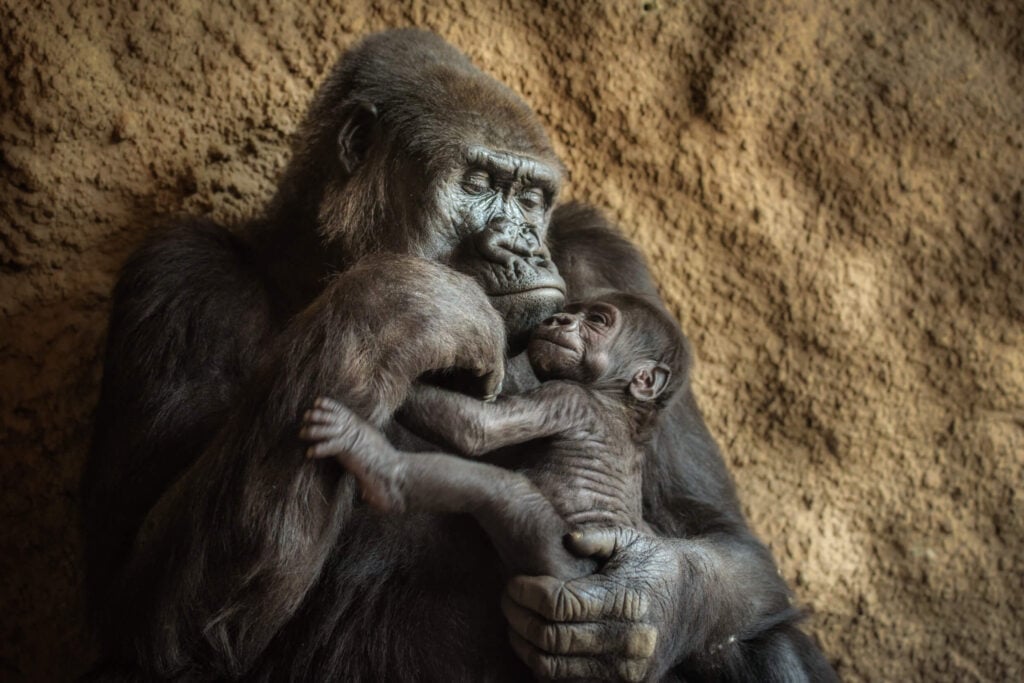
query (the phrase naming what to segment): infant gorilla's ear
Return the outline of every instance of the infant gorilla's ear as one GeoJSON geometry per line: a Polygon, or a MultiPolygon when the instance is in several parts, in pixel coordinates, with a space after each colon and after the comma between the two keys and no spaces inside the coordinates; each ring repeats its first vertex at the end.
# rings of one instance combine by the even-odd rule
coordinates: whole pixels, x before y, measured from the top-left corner
{"type": "Polygon", "coordinates": [[[650,361],[640,366],[629,383],[629,392],[635,398],[642,401],[650,401],[656,399],[665,389],[671,377],[671,370],[664,364],[650,361]]]}

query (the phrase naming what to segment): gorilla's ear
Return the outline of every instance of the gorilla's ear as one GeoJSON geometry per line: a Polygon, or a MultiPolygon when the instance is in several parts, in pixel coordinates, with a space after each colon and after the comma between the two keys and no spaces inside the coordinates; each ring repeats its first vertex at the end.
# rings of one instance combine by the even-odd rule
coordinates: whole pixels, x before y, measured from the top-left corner
{"type": "Polygon", "coordinates": [[[671,370],[664,363],[646,363],[635,373],[629,384],[629,392],[635,398],[642,401],[650,401],[656,399],[666,388],[671,377],[671,370]]]}
{"type": "Polygon", "coordinates": [[[354,102],[346,107],[342,115],[342,124],[337,138],[339,158],[346,173],[351,175],[358,166],[365,158],[372,142],[377,122],[377,109],[372,103],[364,102],[354,102]]]}

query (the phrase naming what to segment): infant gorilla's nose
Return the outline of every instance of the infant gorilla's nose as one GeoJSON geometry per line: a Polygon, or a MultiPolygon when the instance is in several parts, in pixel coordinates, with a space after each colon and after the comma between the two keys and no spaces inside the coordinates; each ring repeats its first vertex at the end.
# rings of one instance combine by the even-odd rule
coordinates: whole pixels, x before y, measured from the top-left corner
{"type": "Polygon", "coordinates": [[[564,327],[568,329],[573,329],[577,323],[576,317],[569,314],[559,312],[543,321],[542,325],[550,327],[564,327]]]}

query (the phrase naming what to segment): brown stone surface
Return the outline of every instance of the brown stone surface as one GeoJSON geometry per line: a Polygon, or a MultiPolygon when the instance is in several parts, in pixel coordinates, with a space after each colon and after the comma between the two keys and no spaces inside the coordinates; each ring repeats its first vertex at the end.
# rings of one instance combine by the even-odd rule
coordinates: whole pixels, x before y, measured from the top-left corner
{"type": "Polygon", "coordinates": [[[572,176],[566,195],[604,206],[647,253],[669,301],[696,345],[698,396],[736,477],[753,524],[770,545],[801,600],[815,610],[810,625],[846,680],[1021,680],[1024,675],[1024,351],[1024,7],[1018,2],[709,2],[550,3],[449,1],[375,6],[354,2],[237,2],[110,3],[113,7],[3,0],[0,4],[0,454],[0,680],[60,680],[81,671],[91,659],[80,615],[76,490],[100,375],[99,358],[115,271],[157,213],[183,211],[232,220],[251,214],[266,200],[287,154],[287,141],[324,71],[357,37],[386,27],[415,24],[435,29],[464,50],[484,69],[516,89],[539,112],[572,176]]]}

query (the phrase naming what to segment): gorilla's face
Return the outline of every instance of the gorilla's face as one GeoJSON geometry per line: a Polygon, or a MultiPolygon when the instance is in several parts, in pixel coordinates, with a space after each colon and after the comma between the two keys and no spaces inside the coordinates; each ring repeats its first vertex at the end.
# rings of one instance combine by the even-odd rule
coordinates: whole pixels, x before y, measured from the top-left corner
{"type": "Polygon", "coordinates": [[[621,369],[612,365],[612,360],[626,358],[636,354],[634,349],[620,349],[616,347],[622,325],[622,314],[618,308],[609,302],[596,300],[574,303],[544,321],[533,330],[528,346],[528,356],[532,367],[539,380],[564,379],[590,384],[605,377],[610,370],[614,372],[621,369]]]}
{"type": "MultiPolygon", "coordinates": [[[[552,155],[539,151],[509,151],[456,141],[474,138],[451,127],[453,142],[422,151],[398,134],[381,133],[384,142],[368,143],[356,141],[344,143],[364,157],[352,165],[354,172],[327,191],[320,213],[322,223],[331,226],[322,231],[340,242],[347,261],[380,250],[401,251],[444,263],[476,279],[505,320],[511,349],[522,349],[530,330],[560,308],[565,298],[565,284],[551,258],[547,243],[548,226],[561,180],[561,167],[552,155]]],[[[371,115],[360,127],[374,127],[378,125],[371,115]]]]}
{"type": "Polygon", "coordinates": [[[292,184],[326,183],[318,202],[319,232],[337,249],[336,265],[349,264],[370,252],[401,251],[440,261],[476,279],[505,318],[511,345],[522,346],[530,329],[556,311],[564,301],[565,287],[546,245],[548,225],[563,171],[537,118],[515,94],[472,66],[466,58],[437,37],[421,32],[393,32],[366,41],[337,66],[309,112],[300,151],[308,156],[292,166],[309,170],[292,184]],[[326,156],[333,146],[341,164],[326,156]],[[334,165],[332,177],[324,178],[323,169],[334,165]]]}
{"type": "Polygon", "coordinates": [[[505,317],[511,341],[515,346],[524,341],[527,332],[558,309],[564,301],[565,285],[551,257],[546,243],[548,224],[554,199],[558,192],[559,172],[541,159],[470,145],[448,174],[433,184],[436,224],[427,228],[439,239],[432,240],[438,252],[428,254],[475,278],[485,290],[494,306],[505,317]]]}

